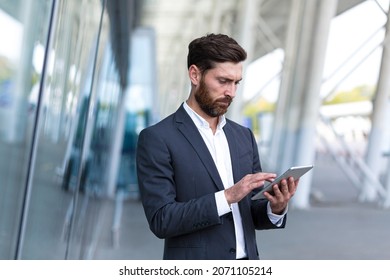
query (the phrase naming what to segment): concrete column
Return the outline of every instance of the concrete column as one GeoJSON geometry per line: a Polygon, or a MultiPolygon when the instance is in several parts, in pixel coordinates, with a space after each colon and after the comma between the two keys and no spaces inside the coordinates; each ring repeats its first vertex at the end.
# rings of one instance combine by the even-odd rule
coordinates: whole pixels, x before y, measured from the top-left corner
{"type": "Polygon", "coordinates": [[[298,36],[295,47],[295,52],[296,60],[294,65],[292,65],[292,74],[290,77],[290,87],[286,88],[287,92],[284,92],[286,102],[285,104],[285,114],[283,122],[285,126],[282,136],[282,141],[279,147],[278,165],[280,169],[279,172],[283,171],[293,165],[297,165],[296,159],[298,140],[298,135],[302,125],[302,110],[307,106],[312,105],[306,103],[306,98],[307,92],[306,88],[310,75],[315,75],[310,73],[310,66],[313,50],[314,27],[316,24],[317,1],[307,0],[301,0],[301,13],[302,21],[298,32],[298,36]]]}
{"type": "Polygon", "coordinates": [[[221,26],[222,15],[223,9],[220,8],[223,7],[223,1],[221,0],[214,0],[213,4],[212,15],[211,19],[210,28],[211,32],[213,32],[217,33],[221,29],[220,25],[221,26]]]}
{"type": "Polygon", "coordinates": [[[285,55],[283,66],[282,77],[276,109],[274,113],[274,122],[269,151],[269,168],[275,172],[282,172],[283,168],[281,165],[281,154],[282,156],[281,148],[284,146],[286,129],[288,128],[287,123],[290,98],[291,98],[294,81],[297,81],[296,76],[296,71],[295,69],[298,62],[299,39],[301,35],[301,29],[304,10],[304,1],[300,0],[293,0],[291,3],[286,42],[286,45],[284,49],[285,55]]]}
{"type": "MultiPolygon", "coordinates": [[[[243,2],[242,15],[242,25],[239,33],[241,38],[236,38],[239,42],[241,46],[245,49],[248,55],[247,59],[243,64],[243,82],[245,82],[245,75],[246,69],[249,64],[253,58],[253,51],[255,42],[256,26],[257,18],[259,15],[259,8],[261,4],[262,0],[258,1],[256,0],[246,0],[243,2]]],[[[240,123],[244,122],[243,121],[242,111],[243,103],[243,97],[242,93],[243,89],[243,83],[241,83],[236,93],[236,96],[229,110],[229,117],[234,120],[240,123]]]]}
{"type": "MultiPolygon", "coordinates": [[[[383,44],[383,49],[380,72],[377,85],[377,89],[374,101],[373,101],[372,124],[371,131],[369,137],[366,155],[366,162],[374,174],[379,177],[383,160],[384,160],[383,155],[384,141],[386,133],[386,113],[388,109],[388,102],[390,87],[390,79],[388,78],[390,74],[390,21],[388,16],[388,22],[387,20],[385,38],[383,44]]],[[[378,193],[376,189],[371,186],[369,180],[366,180],[363,185],[362,191],[359,198],[362,201],[375,201],[378,197],[378,193]]]]}
{"type": "MultiPolygon", "coordinates": [[[[338,0],[329,0],[327,1],[319,1],[319,9],[316,18],[317,20],[313,34],[312,51],[308,60],[309,63],[307,81],[304,91],[304,98],[302,104],[300,128],[299,128],[297,136],[296,154],[294,160],[297,165],[305,165],[314,163],[315,159],[315,147],[316,129],[321,103],[320,92],[325,61],[326,49],[329,33],[331,20],[336,15],[338,0]]],[[[293,200],[293,205],[298,208],[306,208],[309,206],[310,188],[313,172],[310,172],[301,179],[298,190],[293,200]]]]}
{"type": "MultiPolygon", "coordinates": [[[[285,62],[282,75],[282,80],[277,107],[275,114],[275,128],[271,145],[271,157],[274,161],[274,170],[279,173],[291,166],[313,164],[315,156],[315,144],[316,126],[320,104],[320,90],[330,23],[336,12],[337,0],[326,1],[296,0],[292,2],[287,41],[285,52],[285,62]]],[[[293,201],[294,206],[298,208],[309,208],[309,198],[312,173],[308,173],[302,180],[293,201]]]]}

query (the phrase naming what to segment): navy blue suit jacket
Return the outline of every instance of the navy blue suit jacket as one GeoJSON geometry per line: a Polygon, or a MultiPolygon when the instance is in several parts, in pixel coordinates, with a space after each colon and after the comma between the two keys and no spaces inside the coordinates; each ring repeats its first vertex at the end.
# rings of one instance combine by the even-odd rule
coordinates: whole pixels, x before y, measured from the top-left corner
{"type": "MultiPolygon", "coordinates": [[[[139,136],[137,150],[137,171],[141,198],[150,228],[157,237],[165,239],[163,259],[236,259],[236,245],[234,225],[231,212],[219,218],[217,210],[214,193],[224,189],[223,184],[211,155],[197,128],[185,110],[182,105],[176,112],[155,125],[144,129],[139,136]]],[[[235,183],[247,174],[262,171],[256,142],[252,133],[249,129],[228,120],[224,128],[229,145],[234,179],[235,183]]],[[[246,250],[249,259],[259,259],[256,241],[255,229],[267,229],[276,228],[270,221],[266,213],[267,200],[260,200],[252,201],[249,195],[239,202],[239,207],[242,218],[246,250]]]]}

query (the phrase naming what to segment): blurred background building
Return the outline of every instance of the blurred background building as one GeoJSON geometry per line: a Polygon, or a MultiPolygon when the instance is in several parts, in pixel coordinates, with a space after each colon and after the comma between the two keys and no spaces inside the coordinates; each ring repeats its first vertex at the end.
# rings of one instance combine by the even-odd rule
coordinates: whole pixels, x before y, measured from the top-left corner
{"type": "Polygon", "coordinates": [[[210,33],[225,33],[234,37],[248,52],[243,83],[229,113],[230,118],[253,129],[258,140],[264,170],[278,173],[292,165],[315,164],[315,170],[303,177],[290,209],[309,209],[321,201],[340,202],[340,193],[348,192],[360,206],[368,204],[381,209],[390,208],[390,115],[389,100],[390,82],[389,25],[388,20],[389,0],[64,0],[0,0],[0,259],[111,259],[154,258],[156,249],[136,240],[148,234],[139,200],[135,167],[135,149],[139,131],[171,113],[188,97],[189,89],[186,68],[187,45],[193,38],[210,33]],[[334,179],[347,178],[349,188],[334,179]]]}

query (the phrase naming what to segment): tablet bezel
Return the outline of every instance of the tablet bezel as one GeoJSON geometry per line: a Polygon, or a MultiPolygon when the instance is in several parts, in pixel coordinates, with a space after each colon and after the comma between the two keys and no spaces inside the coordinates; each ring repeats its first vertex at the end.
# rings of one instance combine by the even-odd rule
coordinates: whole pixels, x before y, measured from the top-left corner
{"type": "Polygon", "coordinates": [[[306,165],[308,166],[295,166],[291,167],[287,170],[281,175],[276,178],[271,182],[266,182],[261,190],[251,198],[252,200],[263,199],[265,198],[264,193],[265,192],[267,192],[273,195],[273,191],[272,186],[276,184],[278,184],[284,179],[286,179],[292,176],[295,180],[298,179],[313,168],[315,166],[311,165],[306,165]]]}

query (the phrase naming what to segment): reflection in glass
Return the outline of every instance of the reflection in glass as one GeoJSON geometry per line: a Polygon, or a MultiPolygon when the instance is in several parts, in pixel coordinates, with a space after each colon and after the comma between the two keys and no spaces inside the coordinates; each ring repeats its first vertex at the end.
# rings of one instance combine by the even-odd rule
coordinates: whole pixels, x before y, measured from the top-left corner
{"type": "Polygon", "coordinates": [[[26,181],[26,177],[32,140],[32,129],[36,115],[35,99],[42,69],[42,58],[38,58],[41,46],[46,44],[47,27],[50,13],[51,1],[24,1],[0,1],[0,36],[2,40],[0,48],[0,116],[3,121],[0,122],[0,170],[0,208],[0,259],[14,258],[18,244],[18,240],[26,181]],[[38,10],[41,17],[34,18],[38,10]]]}
{"type": "Polygon", "coordinates": [[[0,259],[101,259],[134,258],[131,246],[138,245],[138,240],[132,240],[132,234],[143,234],[135,230],[130,230],[134,211],[132,202],[138,203],[138,190],[135,169],[135,148],[139,131],[150,123],[153,97],[155,93],[154,36],[152,30],[140,28],[131,33],[132,23],[127,16],[129,34],[114,32],[124,22],[115,15],[109,15],[109,11],[116,11],[115,5],[134,2],[110,1],[108,7],[106,1],[96,0],[30,0],[10,1],[0,0],[0,26],[9,26],[8,31],[0,27],[0,37],[5,39],[0,46],[0,117],[8,122],[0,122],[0,156],[6,160],[0,161],[0,259]],[[123,39],[129,43],[127,50],[118,57],[118,43],[123,39]],[[124,67],[136,65],[131,68],[119,70],[118,62],[126,57],[129,61],[124,67]],[[46,42],[50,30],[51,40],[46,42]]]}

